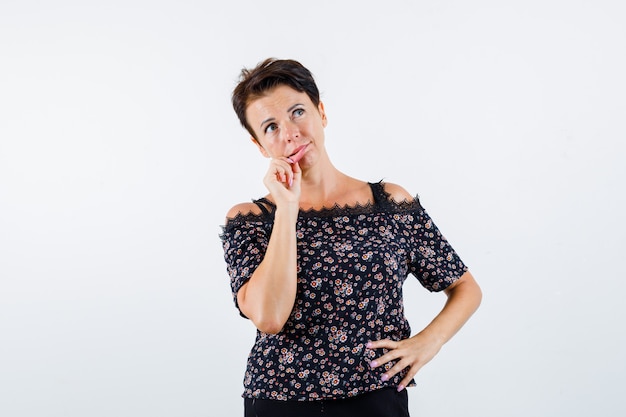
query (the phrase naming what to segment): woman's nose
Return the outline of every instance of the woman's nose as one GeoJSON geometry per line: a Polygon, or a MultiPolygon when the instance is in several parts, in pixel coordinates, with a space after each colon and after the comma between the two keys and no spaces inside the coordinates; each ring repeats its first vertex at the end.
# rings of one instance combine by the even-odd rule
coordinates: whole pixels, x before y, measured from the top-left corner
{"type": "Polygon", "coordinates": [[[299,137],[299,131],[297,127],[293,122],[289,121],[284,124],[281,130],[281,135],[283,140],[290,142],[299,137]]]}

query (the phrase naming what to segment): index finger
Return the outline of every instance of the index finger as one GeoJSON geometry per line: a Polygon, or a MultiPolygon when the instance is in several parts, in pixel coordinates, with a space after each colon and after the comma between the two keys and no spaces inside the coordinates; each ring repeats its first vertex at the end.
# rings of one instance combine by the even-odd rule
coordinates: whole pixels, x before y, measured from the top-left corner
{"type": "Polygon", "coordinates": [[[371,349],[377,349],[381,348],[394,349],[397,347],[398,342],[388,339],[384,339],[375,341],[370,341],[366,344],[366,348],[371,349]]]}

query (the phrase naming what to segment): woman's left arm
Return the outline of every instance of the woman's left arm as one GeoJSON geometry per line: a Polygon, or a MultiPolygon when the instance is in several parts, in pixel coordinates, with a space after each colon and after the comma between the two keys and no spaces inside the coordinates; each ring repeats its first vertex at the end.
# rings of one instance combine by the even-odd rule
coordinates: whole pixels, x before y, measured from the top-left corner
{"type": "Polygon", "coordinates": [[[422,366],[429,362],[439,351],[444,344],[459,330],[477,309],[480,304],[482,297],[481,289],[468,270],[456,281],[443,291],[447,294],[446,304],[442,310],[427,327],[417,334],[407,339],[399,341],[386,340],[372,341],[366,346],[370,349],[388,348],[387,353],[371,362],[372,368],[377,368],[391,361],[397,361],[394,366],[381,376],[382,380],[387,380],[408,367],[408,372],[398,386],[398,391],[403,390],[413,378],[422,366]]]}

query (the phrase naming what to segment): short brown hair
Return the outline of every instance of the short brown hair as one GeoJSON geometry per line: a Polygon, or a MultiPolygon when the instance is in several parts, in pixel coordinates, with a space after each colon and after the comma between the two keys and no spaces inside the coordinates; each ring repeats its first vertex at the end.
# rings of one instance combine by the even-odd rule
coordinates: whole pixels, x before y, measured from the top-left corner
{"type": "Polygon", "coordinates": [[[261,97],[271,90],[280,85],[286,85],[297,91],[306,93],[316,107],[320,104],[320,97],[318,88],[310,71],[297,61],[293,60],[280,60],[273,58],[268,58],[252,69],[242,68],[239,82],[232,93],[232,104],[242,126],[257,140],[256,136],[245,115],[247,107],[252,101],[261,97]]]}

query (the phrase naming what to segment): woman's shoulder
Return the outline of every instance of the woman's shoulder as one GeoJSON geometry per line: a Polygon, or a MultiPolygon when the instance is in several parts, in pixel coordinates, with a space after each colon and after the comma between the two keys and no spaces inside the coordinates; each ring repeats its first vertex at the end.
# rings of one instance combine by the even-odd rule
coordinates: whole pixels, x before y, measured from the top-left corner
{"type": "Polygon", "coordinates": [[[261,211],[257,204],[250,202],[243,202],[235,205],[229,209],[226,215],[226,221],[227,221],[236,217],[239,215],[254,214],[258,215],[261,211]]]}
{"type": "Polygon", "coordinates": [[[258,200],[254,200],[250,202],[243,202],[235,205],[229,209],[226,215],[226,224],[230,220],[240,217],[249,215],[256,216],[260,216],[267,213],[271,211],[272,203],[266,198],[262,198],[258,200]]]}
{"type": "Polygon", "coordinates": [[[381,182],[384,190],[390,199],[397,203],[406,202],[410,202],[416,198],[408,192],[405,188],[397,184],[393,183],[385,182],[381,182]]]}

